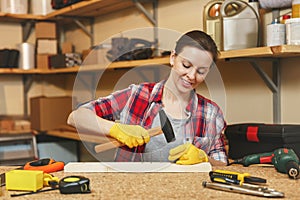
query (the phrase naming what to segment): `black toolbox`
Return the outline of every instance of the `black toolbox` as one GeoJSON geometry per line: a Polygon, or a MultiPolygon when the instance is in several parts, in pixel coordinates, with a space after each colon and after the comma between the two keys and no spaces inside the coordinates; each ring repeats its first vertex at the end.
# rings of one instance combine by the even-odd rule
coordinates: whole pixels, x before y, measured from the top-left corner
{"type": "Polygon", "coordinates": [[[251,154],[271,152],[278,148],[284,147],[293,149],[300,159],[300,125],[292,124],[273,124],[251,123],[243,123],[241,124],[236,124],[228,125],[225,130],[225,135],[228,142],[229,149],[228,152],[228,157],[231,159],[238,159],[251,154]]]}

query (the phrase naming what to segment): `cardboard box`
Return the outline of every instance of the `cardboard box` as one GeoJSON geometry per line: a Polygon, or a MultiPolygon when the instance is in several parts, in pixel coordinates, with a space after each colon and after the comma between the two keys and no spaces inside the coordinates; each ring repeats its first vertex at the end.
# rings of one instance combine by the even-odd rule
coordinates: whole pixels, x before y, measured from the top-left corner
{"type": "Polygon", "coordinates": [[[61,46],[62,54],[69,53],[73,53],[74,51],[74,45],[70,42],[64,42],[64,44],[63,42],[61,46]]]}
{"type": "Polygon", "coordinates": [[[31,127],[32,129],[41,131],[52,130],[58,128],[62,125],[66,125],[68,116],[71,113],[72,109],[72,97],[67,96],[53,97],[48,97],[43,96],[39,97],[35,97],[30,99],[30,115],[31,127]]]}
{"type": "Polygon", "coordinates": [[[57,54],[58,52],[58,41],[55,39],[37,39],[36,44],[37,49],[36,50],[37,54],[57,54]]]}
{"type": "Polygon", "coordinates": [[[96,48],[92,49],[84,50],[82,52],[82,59],[84,63],[84,65],[97,65],[95,64],[105,67],[111,63],[111,62],[107,57],[107,52],[110,50],[107,48],[96,48]]]}
{"type": "Polygon", "coordinates": [[[14,121],[11,119],[2,119],[4,120],[0,120],[0,132],[3,131],[12,131],[14,128],[14,121]]]}
{"type": "Polygon", "coordinates": [[[17,131],[23,131],[30,132],[31,130],[31,126],[30,121],[26,120],[15,120],[14,123],[14,130],[17,131]]]}
{"type": "Polygon", "coordinates": [[[52,56],[48,54],[37,54],[36,59],[36,64],[37,62],[36,67],[38,69],[48,69],[50,68],[49,65],[50,67],[49,62],[49,56],[52,56]]]}
{"type": "Polygon", "coordinates": [[[56,23],[54,22],[36,22],[35,25],[35,33],[36,39],[56,39],[57,35],[56,23]]]}

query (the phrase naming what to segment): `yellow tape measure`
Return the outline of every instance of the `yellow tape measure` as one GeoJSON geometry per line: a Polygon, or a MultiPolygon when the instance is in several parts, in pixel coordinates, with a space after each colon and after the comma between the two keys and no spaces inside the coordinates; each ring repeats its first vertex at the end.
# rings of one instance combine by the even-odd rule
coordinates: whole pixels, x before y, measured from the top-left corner
{"type": "Polygon", "coordinates": [[[59,181],[59,187],[60,193],[64,194],[83,193],[89,193],[91,192],[90,188],[89,179],[82,176],[69,176],[65,177],[59,181]]]}

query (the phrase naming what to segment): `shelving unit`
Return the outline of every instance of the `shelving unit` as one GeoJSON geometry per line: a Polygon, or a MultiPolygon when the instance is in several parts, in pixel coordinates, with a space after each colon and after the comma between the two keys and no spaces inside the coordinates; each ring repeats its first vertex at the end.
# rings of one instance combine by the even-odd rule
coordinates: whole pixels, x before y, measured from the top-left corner
{"type": "Polygon", "coordinates": [[[136,7],[140,11],[141,11],[154,27],[154,43],[156,48],[158,44],[157,18],[157,14],[158,0],[149,0],[145,2],[152,2],[153,10],[153,14],[151,15],[138,0],[87,0],[85,1],[79,2],[61,9],[57,10],[46,15],[20,14],[16,14],[4,13],[0,12],[0,22],[12,22],[21,23],[23,28],[23,41],[27,40],[30,32],[33,27],[32,24],[36,21],[58,21],[58,19],[60,23],[67,23],[74,22],[90,37],[91,41],[91,46],[95,45],[94,44],[93,33],[93,19],[96,17],[132,7],[136,7]],[[90,20],[91,26],[91,30],[87,30],[81,21],[82,19],[86,19],[90,20]]]}
{"type": "MultiPolygon", "coordinates": [[[[147,12],[138,0],[86,0],[52,12],[44,16],[40,15],[39,16],[27,14],[25,15],[0,13],[0,21],[5,21],[22,23],[23,27],[23,38],[26,39],[26,36],[32,27],[32,23],[41,20],[59,20],[68,23],[72,20],[77,18],[92,19],[95,17],[103,15],[132,7],[139,9],[154,26],[154,39],[157,43],[157,34],[156,30],[157,22],[157,0],[147,1],[153,3],[153,15],[147,12]]],[[[226,51],[222,51],[219,58],[224,61],[248,61],[262,78],[273,93],[273,120],[275,123],[279,123],[281,119],[280,110],[280,64],[279,59],[286,57],[294,57],[300,55],[300,46],[296,46],[282,45],[284,46],[272,47],[262,47],[246,49],[226,51]],[[273,70],[273,74],[271,78],[263,71],[259,64],[260,60],[272,62],[273,70]]],[[[0,69],[0,74],[16,74],[23,75],[24,85],[24,93],[28,92],[30,85],[30,79],[31,75],[63,74],[72,73],[76,73],[79,71],[91,71],[109,69],[123,69],[135,67],[141,67],[152,65],[169,65],[169,57],[157,57],[152,59],[130,61],[114,62],[107,66],[101,66],[97,65],[59,69],[50,69],[46,70],[34,69],[30,70],[12,69],[0,69]]],[[[89,31],[85,30],[86,33],[90,35],[92,42],[93,40],[93,30],[89,31]]],[[[77,20],[76,23],[81,24],[77,20]]]]}
{"type": "MultiPolygon", "coordinates": [[[[48,70],[42,69],[44,70],[38,69],[32,69],[28,70],[16,69],[0,68],[0,74],[49,74],[72,73],[76,73],[80,70],[93,71],[97,70],[110,69],[117,69],[137,67],[142,67],[152,65],[169,65],[169,57],[157,57],[152,59],[125,61],[113,62],[108,66],[95,65],[81,66],[83,67],[77,66],[68,68],[46,69],[48,70]]],[[[267,47],[261,47],[245,49],[225,51],[221,51],[219,59],[221,60],[228,61],[235,59],[250,59],[267,58],[272,59],[288,57],[295,57],[300,55],[300,46],[290,45],[281,45],[283,46],[267,47]]]]}
{"type": "MultiPolygon", "coordinates": [[[[87,34],[91,41],[91,46],[94,46],[94,41],[93,28],[94,18],[103,15],[115,12],[132,7],[135,7],[144,14],[153,26],[154,36],[154,43],[156,50],[158,45],[157,18],[157,12],[158,0],[154,0],[142,1],[146,3],[152,2],[153,11],[151,15],[138,0],[85,0],[55,11],[45,15],[21,14],[0,13],[0,22],[9,22],[20,23],[22,26],[22,41],[26,42],[36,21],[56,21],[61,24],[74,22],[75,23],[87,34]],[[89,20],[91,27],[88,31],[80,20],[89,20]]],[[[0,74],[18,74],[23,75],[24,95],[25,105],[27,104],[27,92],[29,91],[32,82],[31,75],[36,74],[51,74],[74,73],[78,71],[80,67],[73,67],[75,68],[47,70],[34,69],[30,70],[12,69],[0,69],[0,74]]],[[[128,64],[117,66],[114,64],[108,68],[117,68],[122,67],[126,68],[128,64]]],[[[87,70],[95,70],[96,67],[90,66],[92,67],[86,67],[87,70]]],[[[27,115],[27,107],[26,105],[23,112],[27,115]]],[[[138,65],[133,62],[133,66],[138,65]]]]}
{"type": "Polygon", "coordinates": [[[127,8],[134,7],[134,1],[128,0],[86,0],[69,6],[52,12],[46,15],[21,14],[16,14],[4,13],[0,12],[0,21],[23,22],[29,20],[57,20],[58,17],[64,16],[68,16],[94,17],[103,15],[121,10],[127,8]]]}

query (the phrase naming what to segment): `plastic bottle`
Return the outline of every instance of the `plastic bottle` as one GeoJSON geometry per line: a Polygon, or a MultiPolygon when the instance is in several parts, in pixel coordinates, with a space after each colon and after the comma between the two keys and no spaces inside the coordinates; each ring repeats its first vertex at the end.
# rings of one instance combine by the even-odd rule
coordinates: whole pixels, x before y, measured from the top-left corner
{"type": "Polygon", "coordinates": [[[249,0],[248,3],[256,12],[258,17],[259,17],[259,4],[258,0],[249,0]]]}
{"type": "Polygon", "coordinates": [[[300,18],[300,0],[293,0],[292,3],[292,18],[300,18]]]}
{"type": "Polygon", "coordinates": [[[259,18],[257,15],[257,11],[251,6],[258,6],[257,2],[249,2],[253,4],[252,5],[242,0],[225,0],[220,9],[221,14],[223,23],[223,50],[225,51],[229,50],[250,48],[259,46],[260,42],[259,41],[259,18]],[[247,24],[247,26],[244,25],[247,24]]]}
{"type": "Polygon", "coordinates": [[[280,23],[285,24],[285,22],[286,20],[291,18],[291,16],[287,14],[286,14],[282,16],[282,19],[280,23]]]}
{"type": "Polygon", "coordinates": [[[276,46],[285,44],[286,40],[285,42],[286,37],[285,32],[285,24],[279,23],[277,19],[275,19],[271,24],[267,25],[267,46],[276,46]]]}

